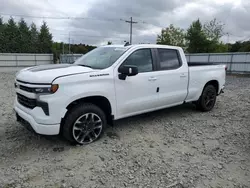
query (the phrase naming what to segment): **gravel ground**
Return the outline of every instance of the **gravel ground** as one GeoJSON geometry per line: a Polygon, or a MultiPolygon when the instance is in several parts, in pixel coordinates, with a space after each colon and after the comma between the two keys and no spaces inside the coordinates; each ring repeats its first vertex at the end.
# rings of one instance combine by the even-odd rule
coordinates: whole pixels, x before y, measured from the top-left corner
{"type": "Polygon", "coordinates": [[[0,73],[0,152],[0,187],[25,187],[49,187],[53,188],[68,187],[119,188],[126,187],[158,187],[171,188],[200,187],[229,188],[233,187],[242,188],[250,187],[250,78],[227,77],[227,87],[224,94],[220,96],[213,111],[206,113],[197,112],[192,105],[185,105],[142,115],[117,121],[114,127],[110,127],[99,141],[86,146],[71,146],[58,136],[49,137],[36,135],[28,131],[16,122],[12,109],[13,100],[15,95],[13,87],[14,73],[0,73]]]}

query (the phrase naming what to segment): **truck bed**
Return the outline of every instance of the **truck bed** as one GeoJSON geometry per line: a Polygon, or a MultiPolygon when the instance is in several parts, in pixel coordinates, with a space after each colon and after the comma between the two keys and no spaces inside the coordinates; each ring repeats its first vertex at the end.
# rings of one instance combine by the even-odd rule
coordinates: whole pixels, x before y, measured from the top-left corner
{"type": "Polygon", "coordinates": [[[218,80],[219,84],[219,88],[221,88],[225,83],[225,65],[221,64],[205,63],[188,63],[189,69],[189,79],[188,96],[186,100],[186,102],[189,101],[195,101],[199,98],[204,87],[204,84],[208,82],[206,81],[213,80],[218,80]]]}

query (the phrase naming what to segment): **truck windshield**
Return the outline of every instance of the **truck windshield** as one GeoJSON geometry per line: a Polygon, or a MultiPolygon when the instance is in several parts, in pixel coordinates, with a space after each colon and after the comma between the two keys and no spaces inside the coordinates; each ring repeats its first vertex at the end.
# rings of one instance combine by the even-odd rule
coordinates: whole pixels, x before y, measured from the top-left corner
{"type": "Polygon", "coordinates": [[[95,69],[104,69],[110,67],[127,49],[128,51],[128,47],[99,47],[95,49],[82,56],[82,57],[76,60],[74,64],[75,64],[88,67],[95,69]]]}

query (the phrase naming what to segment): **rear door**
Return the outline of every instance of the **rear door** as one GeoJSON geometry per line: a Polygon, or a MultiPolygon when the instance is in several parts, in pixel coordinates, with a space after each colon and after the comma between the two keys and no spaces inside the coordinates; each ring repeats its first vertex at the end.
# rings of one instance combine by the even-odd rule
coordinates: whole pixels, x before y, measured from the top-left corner
{"type": "Polygon", "coordinates": [[[177,105],[183,103],[187,95],[188,79],[188,69],[187,64],[183,64],[178,50],[177,49],[173,49],[157,48],[155,51],[157,58],[157,75],[159,87],[158,100],[158,107],[160,108],[177,105]]]}

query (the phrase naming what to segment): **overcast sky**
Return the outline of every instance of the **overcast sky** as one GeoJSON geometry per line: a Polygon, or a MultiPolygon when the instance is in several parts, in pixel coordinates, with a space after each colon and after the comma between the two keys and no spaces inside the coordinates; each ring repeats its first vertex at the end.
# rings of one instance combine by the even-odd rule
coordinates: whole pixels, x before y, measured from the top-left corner
{"type": "MultiPolygon", "coordinates": [[[[81,43],[99,45],[111,41],[118,44],[124,43],[124,40],[129,40],[129,24],[121,20],[128,20],[132,16],[134,20],[139,23],[133,25],[133,43],[155,43],[157,34],[159,33],[162,27],[166,27],[170,24],[186,29],[190,23],[198,18],[203,22],[216,18],[225,24],[225,32],[229,32],[229,41],[233,42],[237,40],[245,40],[250,39],[250,0],[35,0],[0,0],[0,15],[2,14],[5,20],[9,18],[8,14],[13,15],[26,15],[45,18],[40,18],[24,17],[28,23],[34,22],[39,26],[44,19],[48,24],[53,35],[53,40],[67,42],[70,34],[71,43],[81,43]],[[49,19],[48,17],[60,18],[63,17],[79,17],[87,19],[49,19]]],[[[226,35],[221,39],[226,42],[228,39],[226,35]]],[[[18,20],[21,17],[13,17],[18,20]]]]}

